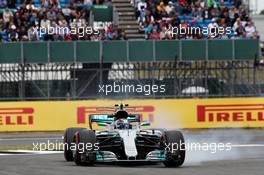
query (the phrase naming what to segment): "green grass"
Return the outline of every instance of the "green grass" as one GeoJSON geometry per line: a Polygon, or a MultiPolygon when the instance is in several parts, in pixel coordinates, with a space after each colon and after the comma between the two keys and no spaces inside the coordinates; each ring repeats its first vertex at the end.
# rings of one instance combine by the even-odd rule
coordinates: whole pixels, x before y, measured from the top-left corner
{"type": "Polygon", "coordinates": [[[33,150],[33,146],[1,146],[0,149],[0,151],[13,150],[33,150]]]}

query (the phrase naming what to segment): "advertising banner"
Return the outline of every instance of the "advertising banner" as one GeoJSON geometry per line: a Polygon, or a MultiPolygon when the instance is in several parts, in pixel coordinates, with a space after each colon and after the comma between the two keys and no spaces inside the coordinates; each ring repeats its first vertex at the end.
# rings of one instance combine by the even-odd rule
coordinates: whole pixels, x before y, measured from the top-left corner
{"type": "MultiPolygon", "coordinates": [[[[136,110],[128,112],[141,115],[143,120],[152,122],[151,128],[215,128],[244,127],[248,128],[255,127],[264,127],[264,98],[221,98],[217,99],[171,99],[149,100],[126,100],[122,102],[131,106],[136,110]]],[[[0,132],[9,131],[61,131],[68,127],[89,127],[89,114],[109,114],[114,113],[106,107],[112,107],[116,104],[121,103],[117,100],[86,100],[84,101],[57,101],[11,102],[0,102],[0,132]]]]}

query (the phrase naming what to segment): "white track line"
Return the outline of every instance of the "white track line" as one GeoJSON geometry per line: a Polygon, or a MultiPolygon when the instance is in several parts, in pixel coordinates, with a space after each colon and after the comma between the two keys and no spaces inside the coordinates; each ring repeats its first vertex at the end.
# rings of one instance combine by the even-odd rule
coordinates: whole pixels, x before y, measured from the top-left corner
{"type": "Polygon", "coordinates": [[[231,147],[264,147],[264,144],[232,144],[231,147]]]}
{"type": "Polygon", "coordinates": [[[46,154],[54,154],[63,153],[63,151],[38,151],[22,150],[4,150],[6,151],[2,151],[6,153],[0,153],[0,156],[4,156],[15,155],[31,155],[46,154]],[[18,153],[20,154],[17,154],[18,153]]]}
{"type": "Polygon", "coordinates": [[[7,154],[8,152],[13,153],[17,153],[15,152],[22,153],[32,153],[41,154],[56,153],[60,153],[64,151],[41,151],[27,150],[6,150],[7,154]]]}
{"type": "Polygon", "coordinates": [[[14,141],[12,140],[17,141],[21,141],[30,140],[28,141],[33,140],[52,140],[50,139],[54,140],[54,139],[58,140],[63,139],[63,137],[51,138],[53,137],[49,138],[0,138],[0,141],[14,141]]]}

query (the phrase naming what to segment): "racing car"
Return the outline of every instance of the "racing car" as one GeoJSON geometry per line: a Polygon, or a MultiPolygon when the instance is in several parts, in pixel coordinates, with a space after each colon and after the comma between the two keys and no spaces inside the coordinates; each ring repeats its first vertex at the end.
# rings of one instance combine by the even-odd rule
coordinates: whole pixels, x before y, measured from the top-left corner
{"type": "MultiPolygon", "coordinates": [[[[64,133],[64,156],[66,161],[74,161],[76,165],[87,166],[91,166],[99,162],[126,162],[130,161],[141,162],[162,162],[167,167],[179,167],[184,163],[185,157],[185,147],[183,134],[179,131],[175,130],[168,130],[159,128],[155,129],[151,129],[145,126],[150,126],[150,121],[146,121],[142,119],[142,114],[131,113],[135,107],[130,107],[126,104],[119,104],[114,107],[106,108],[114,111],[111,113],[104,114],[100,113],[94,113],[89,115],[89,128],[67,128],[64,133]],[[97,130],[93,129],[93,124],[97,124],[97,125],[105,128],[101,130],[97,130]]],[[[105,110],[96,110],[100,112],[105,110]]]]}

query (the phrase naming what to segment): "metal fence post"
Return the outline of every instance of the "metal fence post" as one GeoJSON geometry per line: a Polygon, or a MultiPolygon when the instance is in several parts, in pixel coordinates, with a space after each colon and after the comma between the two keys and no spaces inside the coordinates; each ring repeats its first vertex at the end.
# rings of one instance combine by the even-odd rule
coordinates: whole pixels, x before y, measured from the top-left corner
{"type": "Polygon", "coordinates": [[[235,41],[236,40],[232,39],[232,60],[235,60],[235,41]]]}
{"type": "Polygon", "coordinates": [[[20,88],[19,87],[20,91],[19,95],[21,100],[24,100],[25,96],[24,98],[25,94],[24,82],[25,80],[25,69],[24,71],[25,67],[24,52],[24,46],[22,41],[20,44],[21,63],[21,73],[20,88]]]}
{"type": "MultiPolygon", "coordinates": [[[[47,91],[48,95],[47,93],[48,97],[47,97],[49,101],[50,97],[50,80],[49,71],[47,74],[47,91]]],[[[48,68],[50,64],[50,42],[47,42],[47,50],[48,64],[48,68]]]]}
{"type": "Polygon", "coordinates": [[[126,41],[126,53],[127,61],[128,63],[130,59],[129,58],[129,41],[126,41]]]}
{"type": "Polygon", "coordinates": [[[206,41],[206,60],[204,64],[205,64],[205,65],[204,69],[206,78],[205,85],[205,90],[206,88],[205,94],[207,98],[208,96],[209,91],[208,84],[208,69],[207,64],[209,60],[209,55],[208,42],[208,38],[206,41]]]}
{"type": "Polygon", "coordinates": [[[77,92],[76,91],[76,72],[77,58],[77,49],[76,51],[77,47],[76,44],[77,46],[77,41],[74,41],[74,56],[73,71],[73,90],[72,88],[71,98],[75,99],[76,97],[77,92]]]}

